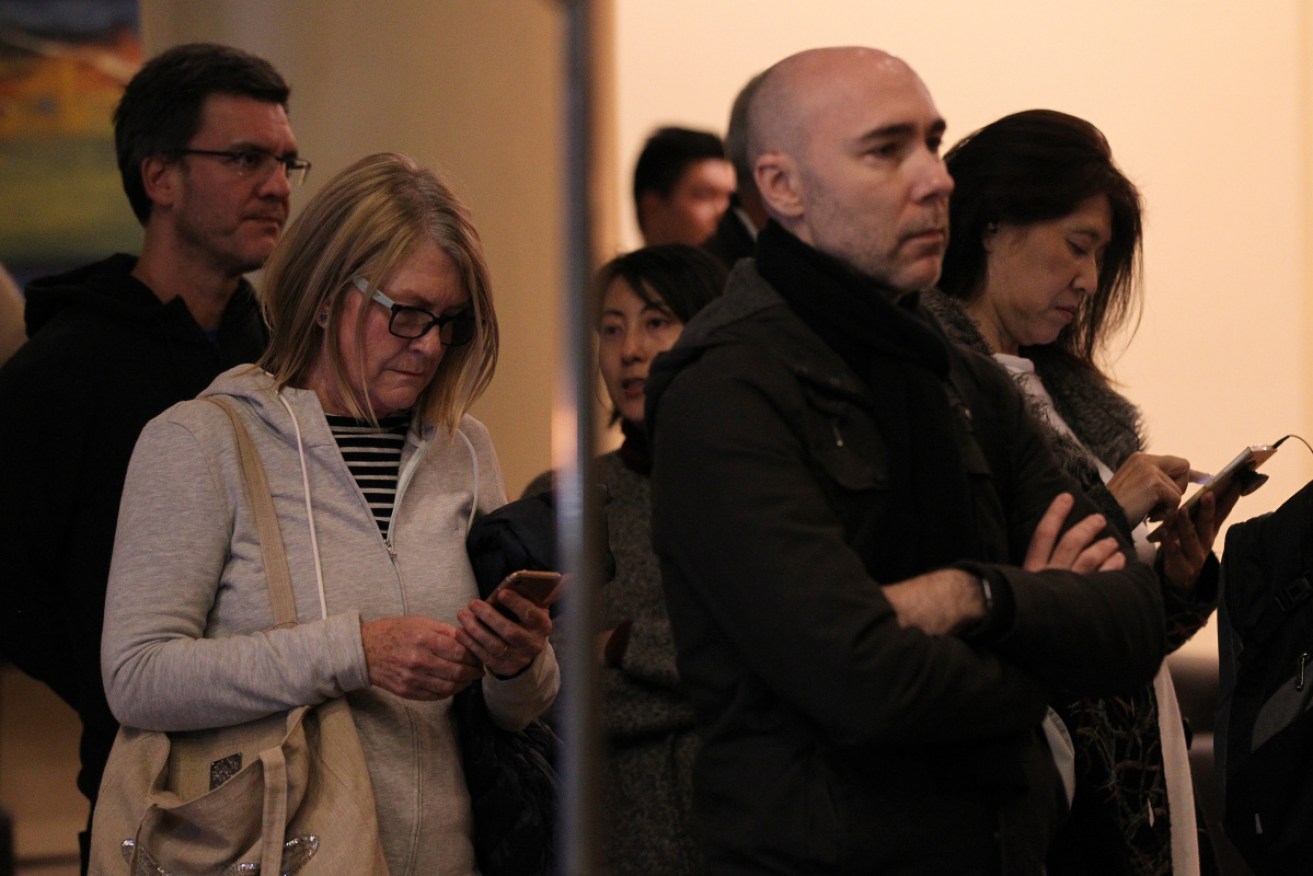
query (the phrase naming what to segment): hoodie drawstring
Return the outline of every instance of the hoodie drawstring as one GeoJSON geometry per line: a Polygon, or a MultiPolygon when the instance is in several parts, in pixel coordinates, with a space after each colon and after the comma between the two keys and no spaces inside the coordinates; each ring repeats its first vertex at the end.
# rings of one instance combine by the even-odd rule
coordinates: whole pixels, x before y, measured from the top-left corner
{"type": "Polygon", "coordinates": [[[307,466],[299,422],[292,407],[279,390],[275,392],[277,397],[289,414],[294,428],[303,481],[303,489],[311,544],[314,561],[318,593],[322,618],[326,620],[328,616],[320,555],[313,512],[307,466]]]}

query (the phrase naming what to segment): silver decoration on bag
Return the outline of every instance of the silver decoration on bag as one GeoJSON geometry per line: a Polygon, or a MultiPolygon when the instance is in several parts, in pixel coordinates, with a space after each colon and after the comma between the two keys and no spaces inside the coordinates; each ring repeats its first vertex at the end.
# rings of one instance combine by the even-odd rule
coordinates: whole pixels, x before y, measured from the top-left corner
{"type": "MultiPolygon", "coordinates": [[[[294,838],[285,842],[279,876],[295,876],[317,852],[320,838],[314,834],[294,838]]],[[[174,873],[165,869],[145,850],[137,850],[135,839],[125,839],[120,848],[125,861],[133,865],[132,876],[192,876],[192,874],[174,873]]],[[[219,876],[258,876],[261,868],[259,862],[237,862],[224,869],[219,876]]]]}
{"type": "Polygon", "coordinates": [[[242,769],[243,757],[241,753],[236,753],[212,762],[209,767],[210,773],[209,790],[214,791],[234,776],[242,769]]]}

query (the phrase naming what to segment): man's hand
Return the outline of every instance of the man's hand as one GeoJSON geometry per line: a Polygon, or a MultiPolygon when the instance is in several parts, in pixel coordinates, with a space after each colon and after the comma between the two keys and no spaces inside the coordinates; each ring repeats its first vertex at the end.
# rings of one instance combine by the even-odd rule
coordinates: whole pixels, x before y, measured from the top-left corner
{"type": "Polygon", "coordinates": [[[1023,566],[1028,571],[1040,571],[1048,569],[1061,569],[1084,573],[1099,571],[1113,571],[1125,567],[1125,558],[1115,537],[1096,539],[1106,526],[1106,519],[1100,514],[1090,515],[1074,525],[1059,537],[1063,525],[1075,504],[1073,497],[1066,492],[1055,497],[1032,535],[1023,566]]]}
{"type": "Polygon", "coordinates": [[[959,632],[985,616],[985,605],[980,581],[970,573],[955,569],[944,569],[928,573],[897,583],[883,586],[884,595],[895,610],[899,626],[905,628],[914,627],[929,635],[949,635],[959,632]]]}

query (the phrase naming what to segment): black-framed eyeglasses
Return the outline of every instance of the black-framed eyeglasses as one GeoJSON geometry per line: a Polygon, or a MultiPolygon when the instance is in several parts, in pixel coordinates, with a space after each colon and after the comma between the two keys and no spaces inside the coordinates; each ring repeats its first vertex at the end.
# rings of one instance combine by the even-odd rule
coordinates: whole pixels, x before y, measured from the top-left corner
{"type": "Polygon", "coordinates": [[[305,182],[312,163],[295,155],[279,156],[268,150],[252,147],[240,149],[229,150],[181,149],[175,152],[179,155],[196,155],[220,159],[225,164],[233,168],[240,176],[266,179],[272,174],[277,166],[281,165],[291,185],[298,186],[305,182]]]}
{"type": "Polygon", "coordinates": [[[462,346],[473,339],[477,321],[468,309],[449,316],[438,316],[422,308],[400,304],[394,301],[378,288],[371,289],[369,282],[363,277],[353,277],[352,283],[363,293],[390,311],[389,332],[395,336],[408,339],[418,339],[434,327],[438,327],[438,335],[441,343],[446,346],[462,346]]]}

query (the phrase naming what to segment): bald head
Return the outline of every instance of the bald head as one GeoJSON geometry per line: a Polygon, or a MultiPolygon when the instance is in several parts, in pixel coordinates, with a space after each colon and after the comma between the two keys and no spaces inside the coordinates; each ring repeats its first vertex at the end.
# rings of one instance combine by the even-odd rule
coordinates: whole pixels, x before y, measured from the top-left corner
{"type": "Polygon", "coordinates": [[[953,187],[938,155],[945,126],[924,83],[903,60],[875,48],[835,47],[804,51],[778,62],[764,73],[747,111],[748,151],[757,185],[770,216],[807,244],[851,263],[858,270],[903,289],[922,289],[936,281],[946,235],[947,196],[953,187]]]}
{"type": "Polygon", "coordinates": [[[816,116],[835,111],[834,105],[844,99],[846,81],[857,75],[886,77],[899,76],[916,78],[914,72],[900,59],[878,49],[859,47],[832,47],[803,51],[779,61],[760,75],[746,111],[748,163],[754,165],[761,153],[779,151],[797,154],[807,129],[816,116]]]}

